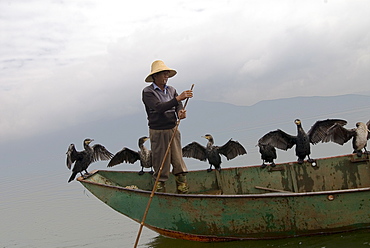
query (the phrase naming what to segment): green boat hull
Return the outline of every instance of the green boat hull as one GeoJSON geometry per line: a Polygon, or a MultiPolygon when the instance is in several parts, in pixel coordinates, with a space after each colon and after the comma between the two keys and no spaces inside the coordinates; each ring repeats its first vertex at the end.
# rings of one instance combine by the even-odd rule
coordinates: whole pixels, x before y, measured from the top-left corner
{"type": "MultiPolygon", "coordinates": [[[[149,228],[165,236],[189,240],[204,241],[220,241],[250,239],[270,239],[309,235],[324,234],[347,231],[370,227],[370,163],[366,154],[361,159],[351,154],[342,156],[318,159],[315,168],[309,163],[298,164],[294,163],[285,163],[263,169],[259,166],[250,166],[224,169],[220,172],[190,171],[187,177],[190,189],[190,194],[184,195],[175,194],[175,182],[172,176],[166,184],[167,193],[155,193],[148,213],[144,225],[149,228]]],[[[99,199],[115,210],[140,223],[143,217],[153,185],[152,176],[147,173],[141,176],[136,172],[98,170],[86,179],[80,177],[78,180],[99,199]]]]}

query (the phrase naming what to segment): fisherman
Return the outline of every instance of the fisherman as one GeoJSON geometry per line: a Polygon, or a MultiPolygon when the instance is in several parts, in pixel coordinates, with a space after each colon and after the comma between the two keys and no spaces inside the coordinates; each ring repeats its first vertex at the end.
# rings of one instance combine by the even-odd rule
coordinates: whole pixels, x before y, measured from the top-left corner
{"type": "Polygon", "coordinates": [[[162,171],[160,175],[156,190],[158,192],[166,192],[165,183],[168,179],[171,170],[170,165],[173,167],[172,172],[175,176],[176,181],[177,193],[182,194],[188,193],[188,186],[186,178],[187,168],[182,155],[181,136],[179,131],[176,127],[178,118],[179,120],[186,118],[186,112],[181,101],[194,96],[192,90],[187,90],[178,95],[174,87],[167,85],[168,79],[176,75],[176,70],[169,68],[161,60],[157,60],[152,63],[150,74],[145,78],[145,82],[152,83],[143,89],[142,94],[142,100],[145,106],[148,122],[150,139],[152,154],[152,164],[155,172],[152,176],[156,179],[164,158],[167,149],[169,145],[170,149],[164,163],[162,171]],[[171,144],[170,141],[174,134],[174,138],[171,144]]]}

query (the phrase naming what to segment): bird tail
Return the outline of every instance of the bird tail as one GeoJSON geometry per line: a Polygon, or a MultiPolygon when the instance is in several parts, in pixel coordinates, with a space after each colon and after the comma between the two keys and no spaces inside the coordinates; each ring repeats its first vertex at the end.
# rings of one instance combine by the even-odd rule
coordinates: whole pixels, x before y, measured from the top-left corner
{"type": "Polygon", "coordinates": [[[73,172],[68,181],[68,183],[74,180],[78,172],[73,172]]]}

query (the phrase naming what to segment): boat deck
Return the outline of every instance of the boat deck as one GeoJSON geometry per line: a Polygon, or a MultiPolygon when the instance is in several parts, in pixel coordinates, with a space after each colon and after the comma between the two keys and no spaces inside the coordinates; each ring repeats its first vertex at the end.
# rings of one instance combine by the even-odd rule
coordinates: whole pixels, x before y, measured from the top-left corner
{"type": "MultiPolygon", "coordinates": [[[[215,195],[236,195],[278,193],[299,193],[328,191],[364,188],[370,187],[370,168],[369,157],[366,153],[360,158],[353,154],[316,160],[316,167],[307,162],[300,164],[295,162],[278,164],[274,167],[269,166],[263,169],[259,166],[226,168],[219,172],[215,170],[208,172],[204,170],[192,171],[187,176],[190,194],[215,195]]],[[[131,189],[138,189],[147,191],[151,191],[153,187],[154,181],[149,173],[140,176],[137,173],[124,171],[120,172],[99,170],[97,176],[96,174],[88,180],[93,180],[94,182],[118,187],[125,187],[131,189]]],[[[176,189],[174,177],[170,177],[166,184],[167,193],[175,193],[176,189]]]]}

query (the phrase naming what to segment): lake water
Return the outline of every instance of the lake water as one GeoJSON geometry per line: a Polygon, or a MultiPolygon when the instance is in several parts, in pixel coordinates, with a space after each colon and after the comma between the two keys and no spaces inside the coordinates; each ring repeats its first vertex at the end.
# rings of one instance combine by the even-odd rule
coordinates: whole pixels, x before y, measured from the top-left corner
{"type": "MultiPolygon", "coordinates": [[[[67,169],[63,170],[42,169],[36,169],[31,173],[2,173],[0,177],[0,248],[8,248],[35,247],[39,248],[96,247],[133,247],[139,230],[139,224],[118,213],[107,206],[89,192],[77,181],[66,183],[70,173],[67,169]]],[[[143,228],[138,247],[155,248],[179,247],[186,248],[219,248],[224,247],[228,248],[245,247],[257,248],[268,247],[310,247],[314,248],[363,247],[370,247],[370,230],[365,230],[340,234],[264,241],[250,241],[218,243],[202,243],[172,239],[161,236],[150,230],[143,228]]]]}

